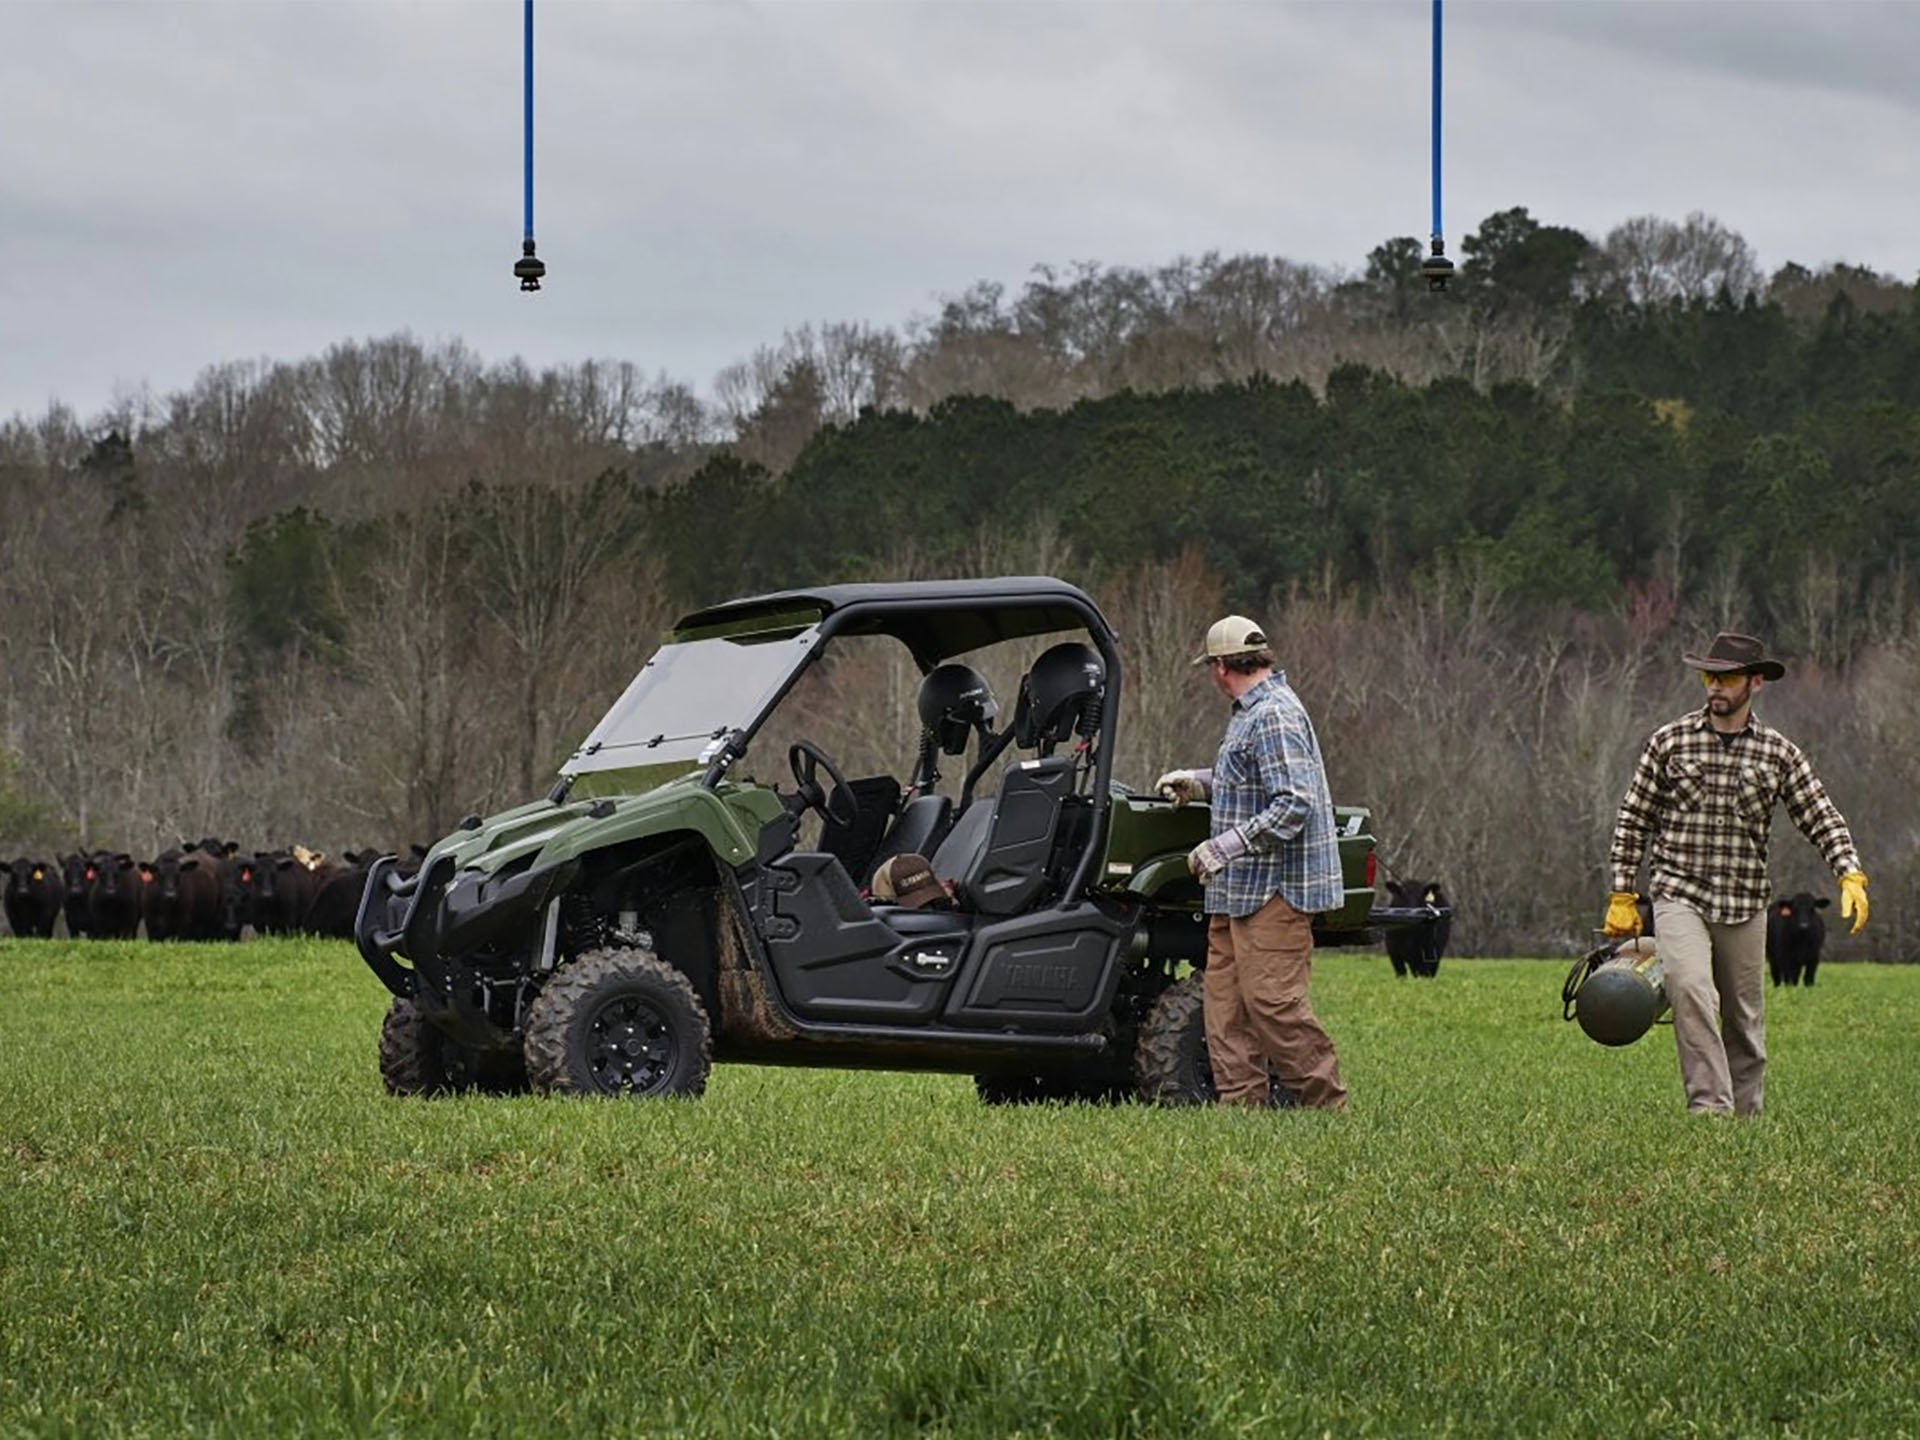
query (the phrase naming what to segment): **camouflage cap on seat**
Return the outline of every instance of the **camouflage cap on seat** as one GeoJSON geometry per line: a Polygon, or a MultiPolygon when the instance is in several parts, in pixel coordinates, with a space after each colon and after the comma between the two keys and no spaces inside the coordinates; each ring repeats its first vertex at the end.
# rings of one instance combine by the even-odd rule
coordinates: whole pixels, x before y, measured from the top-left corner
{"type": "Polygon", "coordinates": [[[905,908],[920,908],[949,905],[952,898],[936,876],[928,859],[920,854],[909,853],[892,857],[880,866],[873,877],[871,892],[875,902],[899,905],[905,908]]]}

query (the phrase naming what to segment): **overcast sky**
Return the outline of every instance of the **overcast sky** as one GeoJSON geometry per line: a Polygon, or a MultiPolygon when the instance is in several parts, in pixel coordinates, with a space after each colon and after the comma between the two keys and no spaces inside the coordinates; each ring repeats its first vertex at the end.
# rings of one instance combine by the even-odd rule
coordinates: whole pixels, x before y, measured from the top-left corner
{"type": "MultiPolygon", "coordinates": [[[[460,337],[487,360],[622,358],[707,388],[716,370],[803,323],[853,319],[897,326],[980,278],[1018,286],[1037,262],[1160,265],[1182,254],[1255,251],[1353,269],[1381,239],[1428,230],[1430,9],[1427,1],[823,0],[538,0],[536,231],[551,277],[540,295],[521,295],[510,273],[521,238],[521,32],[518,0],[244,0],[0,0],[0,418],[60,399],[91,416],[121,389],[179,390],[218,361],[312,356],[336,341],[408,330],[427,341],[460,337]]],[[[1920,1],[1453,0],[1446,6],[1446,233],[1451,252],[1483,216],[1512,204],[1596,236],[1633,215],[1705,212],[1747,237],[1764,267],[1845,259],[1912,278],[1920,271],[1920,1]]]]}

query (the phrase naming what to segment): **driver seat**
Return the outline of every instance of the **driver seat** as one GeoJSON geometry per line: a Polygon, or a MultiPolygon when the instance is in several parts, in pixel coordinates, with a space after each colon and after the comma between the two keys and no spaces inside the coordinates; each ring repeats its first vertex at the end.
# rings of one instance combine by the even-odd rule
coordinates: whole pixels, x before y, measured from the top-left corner
{"type": "Polygon", "coordinates": [[[865,868],[870,872],[894,857],[904,854],[932,855],[948,832],[952,822],[952,802],[949,797],[936,793],[922,793],[906,801],[865,868]]]}

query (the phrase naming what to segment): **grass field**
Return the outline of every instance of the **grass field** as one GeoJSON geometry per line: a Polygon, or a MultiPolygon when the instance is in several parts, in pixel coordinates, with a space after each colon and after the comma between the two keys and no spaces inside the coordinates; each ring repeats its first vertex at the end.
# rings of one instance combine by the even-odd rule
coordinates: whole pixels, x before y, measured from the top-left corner
{"type": "Polygon", "coordinates": [[[0,954],[0,1435],[1409,1436],[1920,1435],[1919,970],[1829,966],[1816,990],[1771,996],[1769,1114],[1755,1123],[1685,1117],[1669,1032],[1608,1052],[1559,1019],[1560,963],[1447,961],[1437,982],[1395,981],[1381,955],[1328,953],[1317,962],[1316,1003],[1339,1045],[1354,1104],[1347,1116],[979,1106],[966,1079],[721,1067],[702,1102],[393,1101],[381,1092],[373,1054],[385,994],[344,945],[256,943],[237,949],[1,942],[0,954]]]}

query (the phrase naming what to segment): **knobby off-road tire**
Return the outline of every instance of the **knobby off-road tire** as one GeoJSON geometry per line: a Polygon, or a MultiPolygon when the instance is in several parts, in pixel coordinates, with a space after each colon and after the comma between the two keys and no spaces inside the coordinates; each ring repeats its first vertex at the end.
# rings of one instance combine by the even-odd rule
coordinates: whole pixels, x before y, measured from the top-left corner
{"type": "Polygon", "coordinates": [[[1208,1105],[1218,1101],[1205,1043],[1203,975],[1197,971],[1171,985],[1153,1005],[1141,1025],[1136,1050],[1135,1065],[1139,1098],[1146,1103],[1173,1106],[1208,1105]]]}
{"type": "MultiPolygon", "coordinates": [[[[1204,1015],[1204,974],[1196,971],[1170,986],[1154,1004],[1140,1028],[1135,1060],[1138,1098],[1147,1103],[1168,1106],[1214,1105],[1218,1100],[1207,1048],[1204,1015]]],[[[1269,1108],[1293,1108],[1298,1098],[1269,1073],[1269,1108]]]]}
{"type": "Polygon", "coordinates": [[[431,1024],[410,999],[395,998],[383,1023],[379,1043],[380,1071],[389,1095],[430,1097],[475,1091],[491,1094],[523,1093],[530,1087],[521,1057],[513,1054],[486,1054],[466,1047],[431,1024]]]}
{"type": "Polygon", "coordinates": [[[712,1064],[711,1027],[702,1003],[687,976],[646,950],[608,949],[588,952],[567,963],[548,981],[528,1010],[523,1047],[531,1080],[539,1090],[565,1093],[634,1096],[697,1096],[703,1092],[712,1064]]]}

